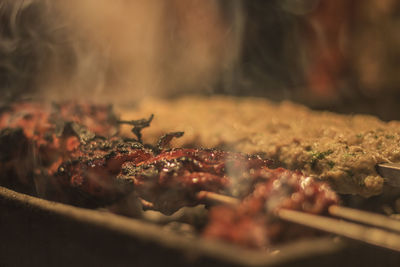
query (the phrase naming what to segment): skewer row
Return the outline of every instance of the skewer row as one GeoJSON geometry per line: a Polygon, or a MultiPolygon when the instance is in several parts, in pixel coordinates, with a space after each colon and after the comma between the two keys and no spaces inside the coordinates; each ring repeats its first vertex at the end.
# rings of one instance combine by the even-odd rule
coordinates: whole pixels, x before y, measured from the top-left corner
{"type": "MultiPolygon", "coordinates": [[[[361,242],[380,247],[400,252],[400,221],[395,220],[385,216],[378,214],[335,205],[331,205],[328,210],[330,215],[337,217],[342,219],[338,219],[287,209],[280,209],[276,211],[276,215],[283,220],[313,228],[326,232],[335,234],[361,242]],[[343,219],[352,220],[353,222],[342,220],[343,219]]],[[[237,205],[241,202],[235,198],[211,192],[204,191],[200,191],[197,196],[200,201],[213,204],[237,205]]]]}

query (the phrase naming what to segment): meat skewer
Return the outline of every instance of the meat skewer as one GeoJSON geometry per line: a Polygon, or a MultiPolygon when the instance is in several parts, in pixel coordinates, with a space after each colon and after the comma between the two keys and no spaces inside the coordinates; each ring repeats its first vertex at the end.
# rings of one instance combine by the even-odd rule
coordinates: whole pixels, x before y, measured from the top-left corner
{"type": "MultiPolygon", "coordinates": [[[[8,138],[21,138],[24,149],[32,152],[5,159],[10,161],[0,167],[10,170],[18,170],[18,166],[12,165],[19,160],[28,161],[36,157],[40,159],[27,167],[28,172],[19,176],[23,177],[35,174],[48,177],[51,190],[46,193],[48,198],[70,203],[87,206],[96,206],[114,202],[134,192],[148,208],[154,209],[170,215],[184,206],[193,206],[208,200],[229,203],[231,207],[239,204],[242,208],[232,213],[227,207],[222,208],[220,213],[240,218],[247,228],[246,223],[258,231],[269,231],[261,241],[244,236],[244,243],[248,242],[251,246],[266,246],[270,239],[281,238],[285,225],[278,225],[274,218],[266,216],[264,211],[278,210],[278,217],[285,220],[296,221],[290,218],[300,210],[315,214],[333,214],[341,216],[340,209],[335,209],[338,199],[335,193],[324,183],[318,183],[300,173],[289,171],[281,168],[270,169],[271,162],[256,156],[210,149],[177,149],[165,150],[164,148],[172,138],[182,136],[181,132],[164,135],[155,147],[142,144],[140,129],[149,126],[153,116],[146,120],[128,121],[119,121],[133,126],[133,132],[138,139],[127,139],[113,135],[117,130],[118,121],[104,109],[93,107],[66,105],[57,106],[57,112],[48,113],[35,106],[17,106],[13,109],[23,111],[9,114],[3,113],[0,119],[0,127],[9,127],[2,132],[0,145],[7,148],[8,138]],[[76,109],[82,110],[90,116],[75,116],[76,109]],[[272,231],[264,229],[266,225],[275,229],[272,231]],[[21,129],[9,134],[8,129],[21,129]],[[228,194],[236,198],[222,195],[228,194]],[[85,128],[86,123],[91,127],[85,128]]],[[[212,208],[210,222],[205,231],[206,236],[215,235],[215,222],[219,220],[212,208]]],[[[386,244],[374,239],[368,243],[386,244]]],[[[389,248],[398,245],[395,241],[389,248]]]]}
{"type": "MultiPolygon", "coordinates": [[[[276,216],[283,220],[313,228],[326,232],[335,234],[349,238],[354,240],[373,245],[400,252],[400,235],[396,233],[391,232],[373,227],[369,227],[359,224],[331,218],[283,208],[280,208],[274,212],[276,216]]],[[[329,207],[329,212],[337,215],[344,214],[339,211],[344,211],[349,214],[353,212],[352,220],[363,223],[370,224],[374,226],[378,226],[376,221],[384,217],[384,221],[393,224],[398,222],[392,219],[373,213],[369,213],[370,221],[365,220],[364,218],[360,219],[356,217],[360,211],[353,209],[346,208],[335,205],[329,207]]],[[[235,198],[227,196],[222,196],[217,193],[202,191],[198,193],[199,199],[212,203],[232,206],[233,205],[239,205],[240,201],[235,198]]],[[[388,225],[378,224],[383,228],[388,228],[388,225]]],[[[345,216],[345,218],[349,218],[351,216],[345,216]]]]}
{"type": "MultiPolygon", "coordinates": [[[[202,149],[175,149],[167,151],[164,148],[172,138],[182,136],[182,132],[172,133],[164,135],[155,147],[141,144],[141,129],[148,126],[153,118],[133,121],[118,121],[108,107],[84,105],[66,103],[47,108],[37,103],[15,103],[0,113],[0,148],[2,155],[0,168],[3,174],[0,182],[7,185],[10,179],[16,184],[15,188],[27,187],[26,192],[40,195],[50,199],[77,205],[94,207],[114,202],[135,190],[143,199],[151,202],[156,209],[169,214],[186,205],[195,205],[196,201],[192,193],[202,189],[215,191],[224,190],[228,182],[227,172],[250,176],[252,170],[267,166],[269,162],[256,156],[248,156],[244,154],[202,149]],[[118,130],[118,123],[126,123],[132,125],[137,139],[122,138],[114,135],[118,130]],[[13,142],[22,147],[12,147],[13,142]]],[[[244,192],[250,190],[251,183],[245,182],[244,192]]]]}
{"type": "MultiPolygon", "coordinates": [[[[309,228],[305,228],[295,224],[291,224],[279,219],[275,214],[275,210],[282,209],[296,210],[314,214],[327,214],[329,206],[338,204],[339,198],[330,188],[326,183],[319,182],[300,173],[279,168],[272,170],[264,170],[269,174],[269,179],[265,179],[256,184],[252,192],[243,198],[238,205],[225,205],[215,206],[210,209],[209,221],[203,233],[206,238],[221,239],[236,244],[253,248],[266,248],[270,247],[271,243],[283,242],[306,236],[315,236],[321,233],[309,228]]],[[[229,203],[234,203],[232,199],[229,203]]]]}
{"type": "MultiPolygon", "coordinates": [[[[331,205],[328,209],[330,215],[341,218],[377,227],[382,228],[393,231],[400,232],[400,221],[390,218],[386,216],[375,213],[363,211],[351,208],[335,205],[331,205]]],[[[212,192],[200,191],[197,195],[198,199],[207,203],[215,204],[232,205],[237,205],[241,202],[236,198],[212,192]]]]}
{"type": "Polygon", "coordinates": [[[225,193],[231,193],[239,196],[248,194],[252,189],[253,184],[259,179],[268,179],[267,175],[273,175],[273,173],[266,171],[269,161],[264,160],[259,157],[242,154],[211,149],[174,149],[165,151],[138,164],[131,162],[126,162],[122,167],[120,178],[134,181],[135,191],[140,197],[149,202],[153,203],[153,208],[165,214],[171,214],[185,206],[192,206],[197,205],[199,201],[196,197],[196,193],[202,190],[225,193]],[[229,192],[232,188],[234,192],[229,192]]]}
{"type": "Polygon", "coordinates": [[[44,176],[52,175],[60,163],[68,159],[79,150],[79,146],[86,143],[98,135],[109,137],[115,135],[118,131],[115,115],[111,111],[110,106],[64,103],[51,106],[39,103],[30,103],[23,102],[12,104],[1,109],[0,118],[0,167],[1,171],[0,182],[28,193],[38,193],[37,182],[36,178],[44,176]]]}

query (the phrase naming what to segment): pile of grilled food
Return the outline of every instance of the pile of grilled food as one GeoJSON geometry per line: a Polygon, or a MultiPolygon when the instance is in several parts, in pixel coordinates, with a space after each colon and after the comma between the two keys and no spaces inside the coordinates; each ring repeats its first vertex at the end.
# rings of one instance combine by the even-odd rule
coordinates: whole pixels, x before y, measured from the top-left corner
{"type": "Polygon", "coordinates": [[[69,102],[48,105],[34,102],[15,102],[1,108],[0,115],[0,184],[14,190],[51,200],[88,208],[105,208],[115,212],[146,219],[146,213],[150,210],[159,212],[163,218],[190,221],[195,234],[206,238],[223,240],[247,247],[264,249],[275,243],[312,235],[320,235],[318,231],[283,221],[276,215],[279,209],[294,210],[312,214],[328,214],[328,207],[339,204],[339,198],[327,183],[318,181],[299,172],[275,167],[272,161],[259,156],[215,149],[191,148],[170,148],[170,140],[183,136],[183,132],[166,133],[154,144],[145,144],[142,140],[142,129],[150,126],[153,116],[146,119],[120,121],[113,112],[111,106],[84,104],[69,102]],[[131,137],[121,135],[119,129],[121,124],[130,125],[132,133],[131,137]],[[207,198],[208,194],[234,199],[235,202],[207,198]],[[173,216],[186,208],[193,218],[173,216]]]}

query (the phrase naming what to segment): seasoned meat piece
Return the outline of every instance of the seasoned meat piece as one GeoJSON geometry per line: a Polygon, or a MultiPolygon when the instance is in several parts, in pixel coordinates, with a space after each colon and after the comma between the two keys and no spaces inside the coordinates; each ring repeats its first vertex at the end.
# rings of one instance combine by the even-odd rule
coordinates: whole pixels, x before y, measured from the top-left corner
{"type": "Polygon", "coordinates": [[[249,247],[266,248],[272,243],[292,239],[296,237],[314,234],[311,230],[279,220],[274,214],[275,210],[281,208],[293,209],[315,214],[326,214],[329,206],[338,203],[338,197],[330,188],[326,183],[316,182],[312,178],[303,176],[302,174],[280,168],[275,170],[267,169],[263,169],[258,175],[268,179],[263,182],[257,184],[252,194],[245,198],[238,207],[220,206],[211,208],[209,222],[203,233],[206,238],[219,239],[249,247]]]}
{"type": "Polygon", "coordinates": [[[83,125],[93,133],[103,136],[110,136],[115,135],[118,131],[118,127],[116,115],[112,111],[112,106],[84,104],[79,104],[72,102],[67,102],[59,104],[49,104],[33,102],[19,102],[2,108],[0,114],[0,128],[19,128],[23,129],[26,136],[35,140],[46,141],[49,139],[49,134],[61,134],[63,127],[66,123],[74,122],[80,125],[83,125]]]}
{"type": "Polygon", "coordinates": [[[153,204],[153,208],[167,214],[171,214],[182,207],[195,205],[200,202],[196,197],[196,193],[202,190],[214,192],[227,192],[231,190],[230,194],[248,194],[252,185],[255,181],[252,177],[256,171],[261,168],[266,168],[271,162],[256,156],[251,156],[243,154],[216,150],[194,149],[174,149],[169,151],[165,151],[140,163],[128,162],[123,165],[122,172],[120,177],[124,179],[133,179],[135,186],[135,190],[139,196],[153,204]]]}
{"type": "Polygon", "coordinates": [[[45,181],[39,177],[51,174],[63,160],[70,158],[71,154],[77,151],[81,143],[85,143],[97,135],[106,136],[114,135],[118,130],[117,121],[109,106],[82,104],[66,103],[55,105],[47,105],[42,103],[28,102],[19,102],[2,108],[0,114],[0,153],[1,157],[0,166],[0,183],[30,193],[38,191],[36,178],[41,180],[40,185],[45,181]]]}
{"type": "Polygon", "coordinates": [[[50,173],[52,184],[52,189],[56,188],[55,195],[49,197],[59,201],[71,203],[83,206],[99,206],[112,203],[121,198],[126,196],[134,190],[133,179],[125,179],[119,176],[122,165],[126,162],[137,164],[147,160],[153,156],[153,152],[143,147],[141,143],[131,140],[124,140],[117,137],[107,139],[101,138],[95,138],[87,143],[80,146],[78,150],[72,153],[68,159],[56,165],[58,169],[50,173]],[[61,192],[67,192],[65,195],[61,192]]]}
{"type": "Polygon", "coordinates": [[[125,213],[134,216],[141,214],[142,205],[169,215],[183,207],[197,205],[203,202],[197,192],[206,191],[224,194],[236,197],[242,201],[238,207],[219,206],[211,208],[209,223],[202,234],[206,237],[222,239],[250,247],[266,247],[272,242],[288,239],[308,232],[298,226],[290,226],[274,217],[274,210],[281,208],[295,209],[317,214],[324,213],[329,205],[337,203],[337,196],[326,184],[315,182],[312,178],[284,169],[271,169],[272,161],[263,159],[258,155],[252,155],[215,149],[196,149],[190,148],[164,149],[173,138],[182,136],[183,132],[174,132],[163,135],[155,146],[143,144],[141,130],[149,125],[153,117],[132,121],[118,121],[108,106],[81,105],[70,103],[63,103],[49,108],[33,103],[18,103],[3,109],[0,115],[0,184],[53,200],[86,207],[95,207],[113,205],[113,209],[125,212],[117,203],[124,203],[130,210],[125,213]],[[120,122],[133,126],[132,132],[136,135],[136,139],[120,137],[116,135],[120,122]]]}

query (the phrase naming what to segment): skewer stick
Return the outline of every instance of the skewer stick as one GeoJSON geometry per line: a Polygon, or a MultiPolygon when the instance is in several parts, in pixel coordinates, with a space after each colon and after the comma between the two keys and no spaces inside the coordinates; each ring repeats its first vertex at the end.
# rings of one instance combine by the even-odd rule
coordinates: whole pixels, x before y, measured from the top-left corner
{"type": "MultiPolygon", "coordinates": [[[[280,209],[276,211],[276,215],[283,220],[299,224],[316,229],[346,237],[358,241],[380,247],[400,252],[400,234],[394,233],[373,227],[369,227],[354,223],[341,220],[307,213],[288,209],[280,209]]],[[[211,192],[201,191],[197,195],[200,201],[205,201],[215,203],[230,205],[236,205],[241,202],[237,199],[232,197],[226,196],[211,192]]],[[[336,216],[357,220],[357,213],[350,215],[353,212],[359,212],[356,210],[333,205],[328,211],[331,212],[336,216]]],[[[370,221],[367,221],[367,216],[371,218],[375,216],[385,216],[371,213],[362,214],[361,222],[370,224],[370,221]]],[[[383,226],[382,220],[378,222],[379,219],[371,219],[373,221],[372,225],[383,226]]],[[[388,228],[386,224],[384,228],[388,228]]]]}
{"type": "Polygon", "coordinates": [[[346,221],[325,217],[287,209],[281,209],[277,211],[278,218],[285,220],[331,233],[332,233],[376,246],[400,252],[400,235],[380,229],[372,227],[369,227],[346,221]]]}
{"type": "Polygon", "coordinates": [[[394,231],[400,232],[400,221],[391,218],[386,216],[374,213],[359,210],[340,206],[333,205],[329,207],[329,213],[334,216],[339,217],[358,222],[394,231]]]}
{"type": "Polygon", "coordinates": [[[240,200],[239,200],[236,198],[219,194],[217,193],[206,191],[201,191],[197,194],[197,197],[200,201],[204,201],[209,203],[211,204],[215,204],[234,205],[232,206],[240,204],[240,200]]]}

